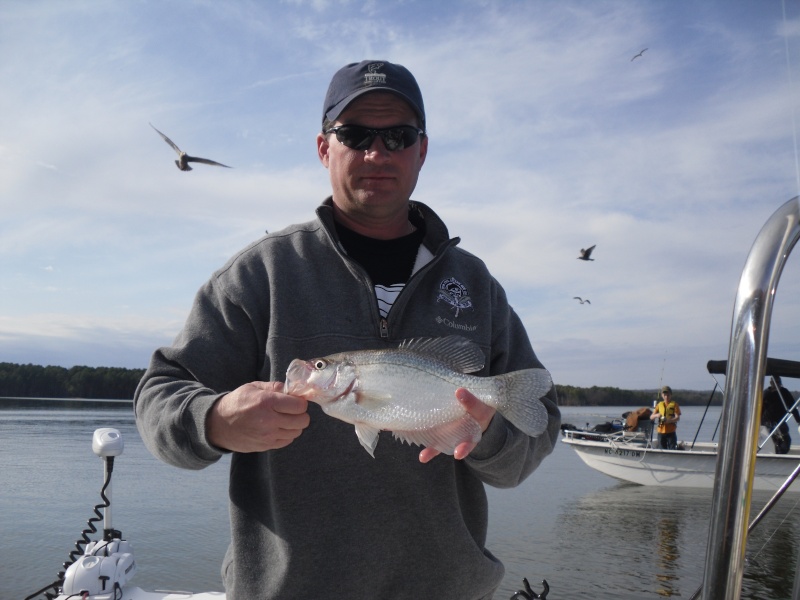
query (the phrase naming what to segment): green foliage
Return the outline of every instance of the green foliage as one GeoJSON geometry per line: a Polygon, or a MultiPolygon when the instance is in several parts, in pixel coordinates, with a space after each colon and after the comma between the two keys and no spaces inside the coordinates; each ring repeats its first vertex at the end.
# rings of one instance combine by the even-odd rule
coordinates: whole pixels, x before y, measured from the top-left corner
{"type": "Polygon", "coordinates": [[[53,366],[41,366],[29,364],[0,363],[0,397],[71,398],[104,399],[114,399],[131,400],[139,381],[144,373],[144,369],[127,369],[123,368],[75,366],[69,369],[53,366]]]}
{"type": "MultiPolygon", "coordinates": [[[[561,406],[616,406],[653,407],[653,400],[660,400],[658,389],[646,390],[624,390],[613,387],[601,387],[581,388],[572,386],[555,384],[561,406]]],[[[711,391],[674,390],[673,397],[680,405],[688,406],[699,405],[706,406],[711,395],[711,391]]],[[[712,404],[720,405],[722,401],[722,393],[718,389],[714,394],[712,404]]]]}

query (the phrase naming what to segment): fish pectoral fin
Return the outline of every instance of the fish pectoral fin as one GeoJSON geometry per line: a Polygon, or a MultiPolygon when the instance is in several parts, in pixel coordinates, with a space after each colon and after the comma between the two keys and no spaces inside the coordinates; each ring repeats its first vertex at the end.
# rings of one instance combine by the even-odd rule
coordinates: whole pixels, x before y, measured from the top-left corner
{"type": "Polygon", "coordinates": [[[380,430],[378,429],[363,423],[356,423],[355,428],[356,434],[361,444],[374,459],[374,451],[378,442],[380,430]]]}
{"type": "Polygon", "coordinates": [[[362,408],[370,410],[379,410],[385,407],[391,403],[392,397],[390,393],[377,390],[359,390],[355,392],[355,402],[362,408]]]}
{"type": "Polygon", "coordinates": [[[481,439],[481,428],[478,422],[466,412],[461,418],[425,430],[393,431],[393,435],[398,439],[405,442],[435,449],[444,454],[453,455],[456,445],[468,441],[476,443],[481,439]]]}

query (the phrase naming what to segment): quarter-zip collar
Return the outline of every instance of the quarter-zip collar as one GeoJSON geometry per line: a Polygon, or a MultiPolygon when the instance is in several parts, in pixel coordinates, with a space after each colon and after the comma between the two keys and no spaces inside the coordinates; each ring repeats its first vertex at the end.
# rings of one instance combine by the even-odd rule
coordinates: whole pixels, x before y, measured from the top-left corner
{"type": "MultiPolygon", "coordinates": [[[[449,248],[457,245],[460,241],[459,237],[450,238],[446,225],[431,208],[421,202],[409,201],[409,211],[416,211],[416,217],[425,221],[426,234],[423,240],[410,277],[403,290],[397,298],[387,318],[380,317],[376,302],[372,313],[377,322],[380,337],[385,340],[390,338],[390,323],[402,317],[402,313],[409,297],[420,281],[422,274],[440,260],[449,248]]],[[[316,210],[316,214],[326,234],[331,242],[350,269],[370,295],[374,297],[373,283],[363,267],[348,256],[339,239],[334,221],[332,197],[328,197],[316,210]]]]}
{"type": "MultiPolygon", "coordinates": [[[[417,215],[425,221],[426,227],[426,234],[422,244],[435,256],[442,252],[450,245],[457,245],[461,239],[457,237],[451,239],[446,225],[431,208],[420,202],[412,200],[409,203],[409,211],[416,211],[417,215]]],[[[335,246],[341,251],[341,245],[335,230],[332,197],[328,197],[316,210],[316,214],[335,246]]]]}

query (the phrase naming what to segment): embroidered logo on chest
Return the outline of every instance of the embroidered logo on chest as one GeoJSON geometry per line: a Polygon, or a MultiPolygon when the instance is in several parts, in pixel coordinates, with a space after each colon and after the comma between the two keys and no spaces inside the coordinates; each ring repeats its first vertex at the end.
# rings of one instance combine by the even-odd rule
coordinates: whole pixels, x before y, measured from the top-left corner
{"type": "Polygon", "coordinates": [[[451,277],[442,281],[439,286],[439,290],[436,302],[443,301],[450,305],[454,310],[456,319],[460,311],[465,309],[472,308],[471,300],[466,287],[460,282],[453,277],[451,277]]]}

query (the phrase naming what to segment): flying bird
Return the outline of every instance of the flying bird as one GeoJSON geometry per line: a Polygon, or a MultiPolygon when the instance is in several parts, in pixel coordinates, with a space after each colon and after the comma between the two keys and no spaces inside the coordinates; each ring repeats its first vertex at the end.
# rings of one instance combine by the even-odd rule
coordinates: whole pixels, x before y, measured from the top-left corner
{"type": "Polygon", "coordinates": [[[590,257],[592,252],[597,245],[592,245],[591,247],[584,249],[580,249],[580,255],[577,259],[588,261],[594,261],[594,259],[590,257]]]}
{"type": "Polygon", "coordinates": [[[150,123],[151,126],[164,140],[168,144],[178,153],[179,158],[174,161],[178,169],[182,171],[191,171],[192,167],[187,163],[194,162],[229,168],[231,167],[209,159],[195,157],[191,156],[184,152],[171,140],[164,134],[157,129],[150,123]]]}
{"type": "Polygon", "coordinates": [[[584,304],[584,303],[588,304],[592,304],[591,303],[589,299],[585,299],[585,300],[579,297],[575,297],[573,298],[577,300],[581,303],[579,304],[584,304]]]}
{"type": "Polygon", "coordinates": [[[637,58],[642,57],[643,53],[649,49],[647,48],[645,48],[642,50],[637,54],[631,58],[631,62],[637,58]]]}

